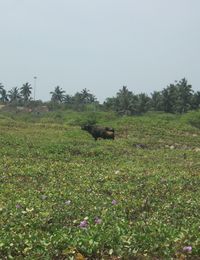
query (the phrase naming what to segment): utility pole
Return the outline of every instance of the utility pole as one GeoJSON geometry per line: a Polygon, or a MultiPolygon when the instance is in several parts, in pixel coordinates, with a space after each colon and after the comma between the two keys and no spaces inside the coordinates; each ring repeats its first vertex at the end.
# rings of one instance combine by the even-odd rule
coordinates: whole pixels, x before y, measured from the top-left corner
{"type": "Polygon", "coordinates": [[[38,77],[34,76],[34,100],[35,102],[36,94],[36,82],[37,78],[38,77]]]}

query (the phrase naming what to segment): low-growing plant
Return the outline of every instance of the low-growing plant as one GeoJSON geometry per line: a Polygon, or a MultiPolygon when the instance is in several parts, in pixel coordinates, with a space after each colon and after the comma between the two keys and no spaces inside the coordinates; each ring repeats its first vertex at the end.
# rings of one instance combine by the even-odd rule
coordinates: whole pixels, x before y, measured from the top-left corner
{"type": "Polygon", "coordinates": [[[0,155],[0,259],[198,259],[200,255],[199,222],[200,208],[199,204],[200,192],[199,163],[200,139],[199,129],[191,126],[184,116],[155,114],[132,117],[128,116],[120,117],[104,112],[94,114],[98,124],[111,126],[115,128],[116,140],[99,140],[95,142],[85,131],[81,131],[79,123],[91,118],[91,112],[84,112],[62,111],[58,119],[52,111],[37,118],[29,114],[29,120],[25,120],[20,116],[16,115],[0,114],[0,140],[1,144],[0,155]]]}

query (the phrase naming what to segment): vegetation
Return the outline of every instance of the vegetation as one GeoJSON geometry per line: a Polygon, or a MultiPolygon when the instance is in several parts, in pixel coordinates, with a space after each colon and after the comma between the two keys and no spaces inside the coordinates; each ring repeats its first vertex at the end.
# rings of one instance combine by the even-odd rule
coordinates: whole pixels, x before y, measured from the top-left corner
{"type": "Polygon", "coordinates": [[[56,86],[54,92],[50,92],[51,96],[52,94],[51,100],[56,103],[62,103],[64,99],[65,95],[64,97],[65,90],[64,92],[58,85],[57,88],[56,86]]]}
{"type": "MultiPolygon", "coordinates": [[[[199,176],[200,130],[200,112],[192,112],[181,115],[159,113],[155,114],[149,113],[143,116],[129,116],[119,117],[111,112],[76,112],[67,110],[36,115],[24,113],[15,114],[5,113],[0,113],[0,137],[1,141],[0,160],[0,193],[1,197],[0,206],[0,259],[80,259],[146,259],[197,259],[200,255],[199,222],[200,208],[200,180],[199,176]],[[92,118],[97,124],[115,127],[116,133],[116,141],[100,140],[96,142],[88,133],[80,130],[80,124],[88,122],[92,118]]],[[[126,93],[130,95],[125,88],[126,93]]]]}
{"type": "Polygon", "coordinates": [[[77,92],[72,96],[66,93],[60,86],[56,86],[54,90],[50,92],[51,96],[51,101],[44,103],[41,101],[36,101],[31,99],[32,89],[31,85],[28,83],[23,84],[19,91],[18,87],[13,88],[7,93],[3,85],[0,83],[0,101],[5,104],[14,106],[21,105],[28,107],[36,107],[40,105],[47,105],[50,110],[65,109],[71,109],[77,111],[90,110],[97,111],[95,110],[106,111],[113,111],[121,115],[140,115],[150,111],[160,111],[168,113],[181,114],[185,113],[190,110],[197,110],[200,106],[200,92],[194,92],[191,86],[184,77],[183,79],[168,86],[161,91],[154,91],[149,97],[146,93],[135,94],[126,87],[128,86],[124,86],[117,92],[116,97],[108,97],[104,103],[100,105],[94,94],[89,93],[91,92],[85,88],[81,92],[77,92]]]}
{"type": "Polygon", "coordinates": [[[123,114],[139,114],[144,113],[151,110],[156,111],[163,111],[167,113],[184,113],[192,109],[198,109],[200,104],[199,101],[200,92],[193,93],[192,86],[188,84],[187,80],[185,78],[174,84],[171,84],[159,92],[157,91],[153,92],[150,97],[143,93],[135,95],[124,86],[117,94],[116,98],[108,98],[104,104],[105,106],[123,114]]]}
{"type": "Polygon", "coordinates": [[[12,88],[9,92],[8,96],[10,101],[10,103],[15,104],[19,104],[21,99],[21,93],[20,93],[18,88],[17,87],[13,87],[15,88],[12,88]]]}
{"type": "Polygon", "coordinates": [[[29,101],[30,101],[30,97],[32,92],[31,91],[32,89],[31,84],[29,84],[28,82],[24,84],[23,85],[20,90],[21,90],[20,92],[22,99],[23,100],[25,104],[29,101]]]}

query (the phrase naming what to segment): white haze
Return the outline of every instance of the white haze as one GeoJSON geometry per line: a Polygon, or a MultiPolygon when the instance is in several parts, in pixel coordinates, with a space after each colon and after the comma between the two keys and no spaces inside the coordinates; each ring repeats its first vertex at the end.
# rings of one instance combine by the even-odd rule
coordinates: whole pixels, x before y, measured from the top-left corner
{"type": "Polygon", "coordinates": [[[1,12],[0,19],[0,80],[5,86],[7,90],[16,86],[20,87],[25,82],[33,83],[33,77],[38,76],[36,98],[46,100],[50,99],[50,92],[58,85],[65,90],[67,94],[72,94],[85,88],[89,89],[102,102],[107,97],[114,96],[121,86],[125,85],[135,93],[145,92],[149,94],[155,90],[160,90],[176,80],[186,77],[193,86],[194,91],[200,88],[199,72],[200,54],[199,50],[200,42],[200,0],[169,0],[165,1],[157,0],[34,0],[0,0],[0,8],[1,12]]]}

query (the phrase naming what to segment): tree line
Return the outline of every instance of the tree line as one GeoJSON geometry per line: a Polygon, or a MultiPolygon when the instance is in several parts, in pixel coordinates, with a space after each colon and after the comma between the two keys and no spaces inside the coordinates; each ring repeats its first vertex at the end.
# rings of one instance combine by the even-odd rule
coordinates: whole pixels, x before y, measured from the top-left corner
{"type": "Polygon", "coordinates": [[[32,88],[30,83],[26,83],[20,88],[15,87],[8,91],[6,91],[4,87],[0,82],[0,101],[5,104],[15,106],[31,106],[29,105],[35,106],[43,104],[47,105],[51,110],[60,108],[73,109],[79,111],[81,111],[90,107],[100,110],[114,111],[122,115],[135,115],[144,113],[148,111],[161,111],[169,113],[184,113],[190,110],[198,109],[200,106],[200,91],[195,92],[185,78],[184,78],[179,81],[176,81],[163,89],[162,91],[155,91],[150,95],[144,94],[146,93],[135,94],[126,87],[128,86],[123,86],[116,94],[114,97],[108,97],[103,104],[100,104],[95,96],[90,91],[85,88],[80,92],[76,92],[75,95],[68,95],[60,86],[56,86],[53,91],[50,92],[51,96],[50,102],[34,101],[31,96],[32,94],[32,88]]]}

